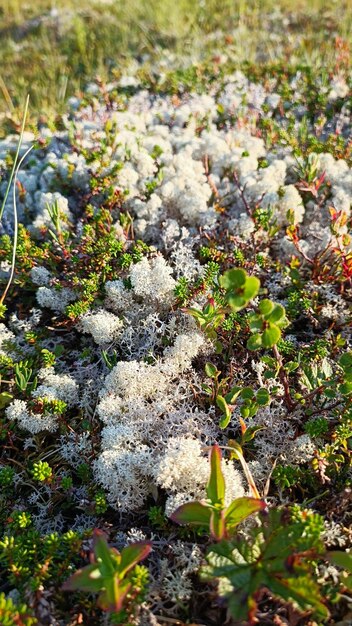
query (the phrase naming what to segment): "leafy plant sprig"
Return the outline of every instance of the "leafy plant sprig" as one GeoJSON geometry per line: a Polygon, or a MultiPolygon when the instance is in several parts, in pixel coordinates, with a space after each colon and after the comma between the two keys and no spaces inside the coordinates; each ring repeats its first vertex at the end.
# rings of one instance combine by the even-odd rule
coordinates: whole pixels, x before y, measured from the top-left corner
{"type": "Polygon", "coordinates": [[[203,581],[219,581],[219,595],[226,598],[230,614],[238,620],[249,620],[250,625],[256,623],[257,602],[264,591],[268,591],[280,600],[294,605],[300,612],[309,613],[316,619],[323,620],[329,618],[329,612],[320,593],[319,587],[314,579],[311,561],[323,553],[320,535],[323,529],[323,520],[319,516],[307,511],[290,511],[271,509],[268,515],[262,517],[262,524],[251,528],[250,537],[243,538],[225,539],[210,548],[207,555],[207,565],[202,567],[200,574],[203,581]]]}
{"type": "Polygon", "coordinates": [[[190,502],[180,506],[171,516],[171,519],[178,524],[189,524],[208,528],[211,535],[215,540],[220,541],[226,537],[230,536],[241,522],[254,513],[264,510],[266,506],[265,502],[258,498],[244,497],[236,498],[230,505],[226,507],[225,502],[225,480],[221,468],[221,451],[218,445],[214,445],[211,450],[210,455],[210,475],[206,490],[207,494],[207,500],[190,502]]]}
{"type": "Polygon", "coordinates": [[[249,320],[249,326],[252,334],[247,343],[248,350],[256,350],[262,348],[268,349],[277,344],[281,337],[281,329],[285,328],[289,323],[285,313],[285,309],[282,305],[273,303],[270,299],[263,299],[258,306],[258,312],[250,315],[249,320]]]}
{"type": "Polygon", "coordinates": [[[100,608],[111,613],[118,613],[126,606],[129,594],[133,592],[133,584],[132,577],[138,563],[146,558],[151,550],[151,542],[139,542],[128,545],[120,552],[114,548],[109,548],[105,534],[96,528],[93,537],[93,552],[91,564],[75,572],[63,585],[62,589],[68,591],[80,590],[99,594],[97,603],[100,608]]]}

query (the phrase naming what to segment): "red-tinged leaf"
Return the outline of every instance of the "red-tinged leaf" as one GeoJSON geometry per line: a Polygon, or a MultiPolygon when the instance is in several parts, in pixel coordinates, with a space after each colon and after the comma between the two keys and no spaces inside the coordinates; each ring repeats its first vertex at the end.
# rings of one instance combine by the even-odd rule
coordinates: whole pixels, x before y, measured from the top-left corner
{"type": "Polygon", "coordinates": [[[63,584],[61,589],[69,591],[79,590],[91,592],[99,592],[102,587],[102,578],[97,564],[91,564],[79,570],[78,570],[67,580],[63,584]]]}
{"type": "Polygon", "coordinates": [[[102,591],[98,598],[97,603],[100,608],[106,611],[112,612],[116,612],[120,611],[123,607],[123,603],[132,585],[130,582],[126,581],[119,583],[116,577],[111,577],[107,582],[106,588],[102,591]]]}
{"type": "Polygon", "coordinates": [[[211,509],[197,501],[193,501],[180,506],[170,517],[171,520],[181,525],[184,524],[191,524],[201,526],[209,527],[211,515],[211,509]]]}
{"type": "Polygon", "coordinates": [[[212,448],[210,454],[210,464],[211,468],[209,481],[207,487],[207,495],[212,504],[223,503],[225,494],[225,482],[223,474],[221,468],[221,457],[222,459],[221,451],[218,445],[216,443],[212,448]]]}
{"type": "Polygon", "coordinates": [[[241,417],[239,418],[241,431],[242,436],[244,435],[247,429],[247,427],[243,419],[241,417]]]}
{"type": "Polygon", "coordinates": [[[124,548],[121,553],[121,560],[119,566],[119,578],[121,579],[132,569],[141,561],[147,557],[151,551],[152,547],[151,542],[138,542],[131,544],[124,548]]]}
{"type": "Polygon", "coordinates": [[[100,570],[103,576],[109,575],[113,575],[116,570],[116,566],[111,554],[111,550],[108,545],[105,533],[95,528],[93,536],[93,549],[96,560],[100,562],[100,570]]]}
{"type": "Polygon", "coordinates": [[[210,531],[215,540],[220,541],[225,537],[226,530],[225,523],[224,515],[223,511],[215,510],[211,510],[210,527],[210,531]]]}
{"type": "Polygon", "coordinates": [[[225,521],[227,530],[235,528],[241,522],[251,515],[265,509],[266,505],[264,501],[256,498],[246,497],[242,497],[234,500],[225,511],[225,521]]]}

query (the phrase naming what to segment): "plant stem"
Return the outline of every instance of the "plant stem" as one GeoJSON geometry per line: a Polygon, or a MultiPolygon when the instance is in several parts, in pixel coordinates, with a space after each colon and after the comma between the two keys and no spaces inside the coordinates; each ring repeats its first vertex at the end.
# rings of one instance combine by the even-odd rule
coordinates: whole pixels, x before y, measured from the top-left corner
{"type": "Polygon", "coordinates": [[[28,111],[29,99],[29,93],[26,99],[24,111],[21,128],[19,139],[17,146],[16,154],[8,183],[2,205],[0,211],[0,221],[1,221],[6,203],[14,176],[16,171],[18,159],[19,154],[22,143],[25,125],[28,111]]]}

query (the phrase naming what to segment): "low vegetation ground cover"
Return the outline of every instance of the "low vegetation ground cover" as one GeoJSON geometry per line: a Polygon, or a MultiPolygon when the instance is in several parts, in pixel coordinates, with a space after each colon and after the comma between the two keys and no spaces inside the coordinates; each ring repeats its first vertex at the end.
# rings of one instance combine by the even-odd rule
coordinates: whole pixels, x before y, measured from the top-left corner
{"type": "Polygon", "coordinates": [[[118,3],[90,2],[83,10],[68,2],[58,9],[45,2],[1,4],[4,21],[1,88],[5,101],[0,148],[1,223],[0,228],[0,427],[1,449],[0,474],[0,622],[3,626],[129,624],[159,626],[166,624],[309,626],[349,623],[351,615],[351,494],[352,376],[351,316],[352,274],[351,209],[351,90],[348,3],[278,6],[273,13],[270,2],[240,4],[208,2],[144,6],[136,1],[129,12],[118,3]],[[33,85],[18,158],[16,154],[29,80],[33,85]]]}

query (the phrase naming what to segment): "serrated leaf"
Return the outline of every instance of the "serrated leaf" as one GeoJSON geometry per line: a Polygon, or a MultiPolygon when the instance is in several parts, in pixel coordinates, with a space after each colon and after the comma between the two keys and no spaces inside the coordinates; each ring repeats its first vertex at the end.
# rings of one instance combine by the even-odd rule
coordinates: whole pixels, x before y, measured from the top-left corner
{"type": "Polygon", "coordinates": [[[225,482],[221,467],[221,461],[222,457],[220,448],[216,443],[212,448],[210,454],[210,477],[206,489],[207,495],[212,504],[223,503],[224,498],[225,494],[225,482]]]}
{"type": "Polygon", "coordinates": [[[326,387],[328,388],[323,389],[323,393],[327,398],[332,399],[336,397],[336,390],[332,388],[326,387]]]}
{"type": "Polygon", "coordinates": [[[262,336],[258,333],[256,333],[251,336],[248,340],[246,345],[248,350],[257,350],[261,348],[262,348],[262,336]]]}
{"type": "Polygon", "coordinates": [[[327,619],[330,614],[326,606],[322,603],[322,599],[320,595],[318,586],[312,580],[305,576],[296,577],[281,579],[270,577],[270,588],[273,593],[286,601],[291,602],[295,605],[302,611],[312,611],[315,617],[327,619]]]}
{"type": "Polygon", "coordinates": [[[277,344],[281,336],[281,332],[280,329],[276,326],[274,325],[269,328],[265,329],[262,334],[262,344],[264,348],[270,348],[277,344]]]}
{"type": "Polygon", "coordinates": [[[225,521],[227,530],[233,529],[244,520],[248,517],[254,513],[258,512],[265,509],[266,505],[263,500],[259,500],[255,498],[245,497],[241,497],[233,501],[225,511],[225,521]]]}
{"type": "Polygon", "coordinates": [[[171,520],[181,525],[184,524],[189,524],[208,527],[210,526],[211,509],[205,505],[196,501],[192,501],[194,502],[189,502],[182,505],[170,516],[171,520]]]}

